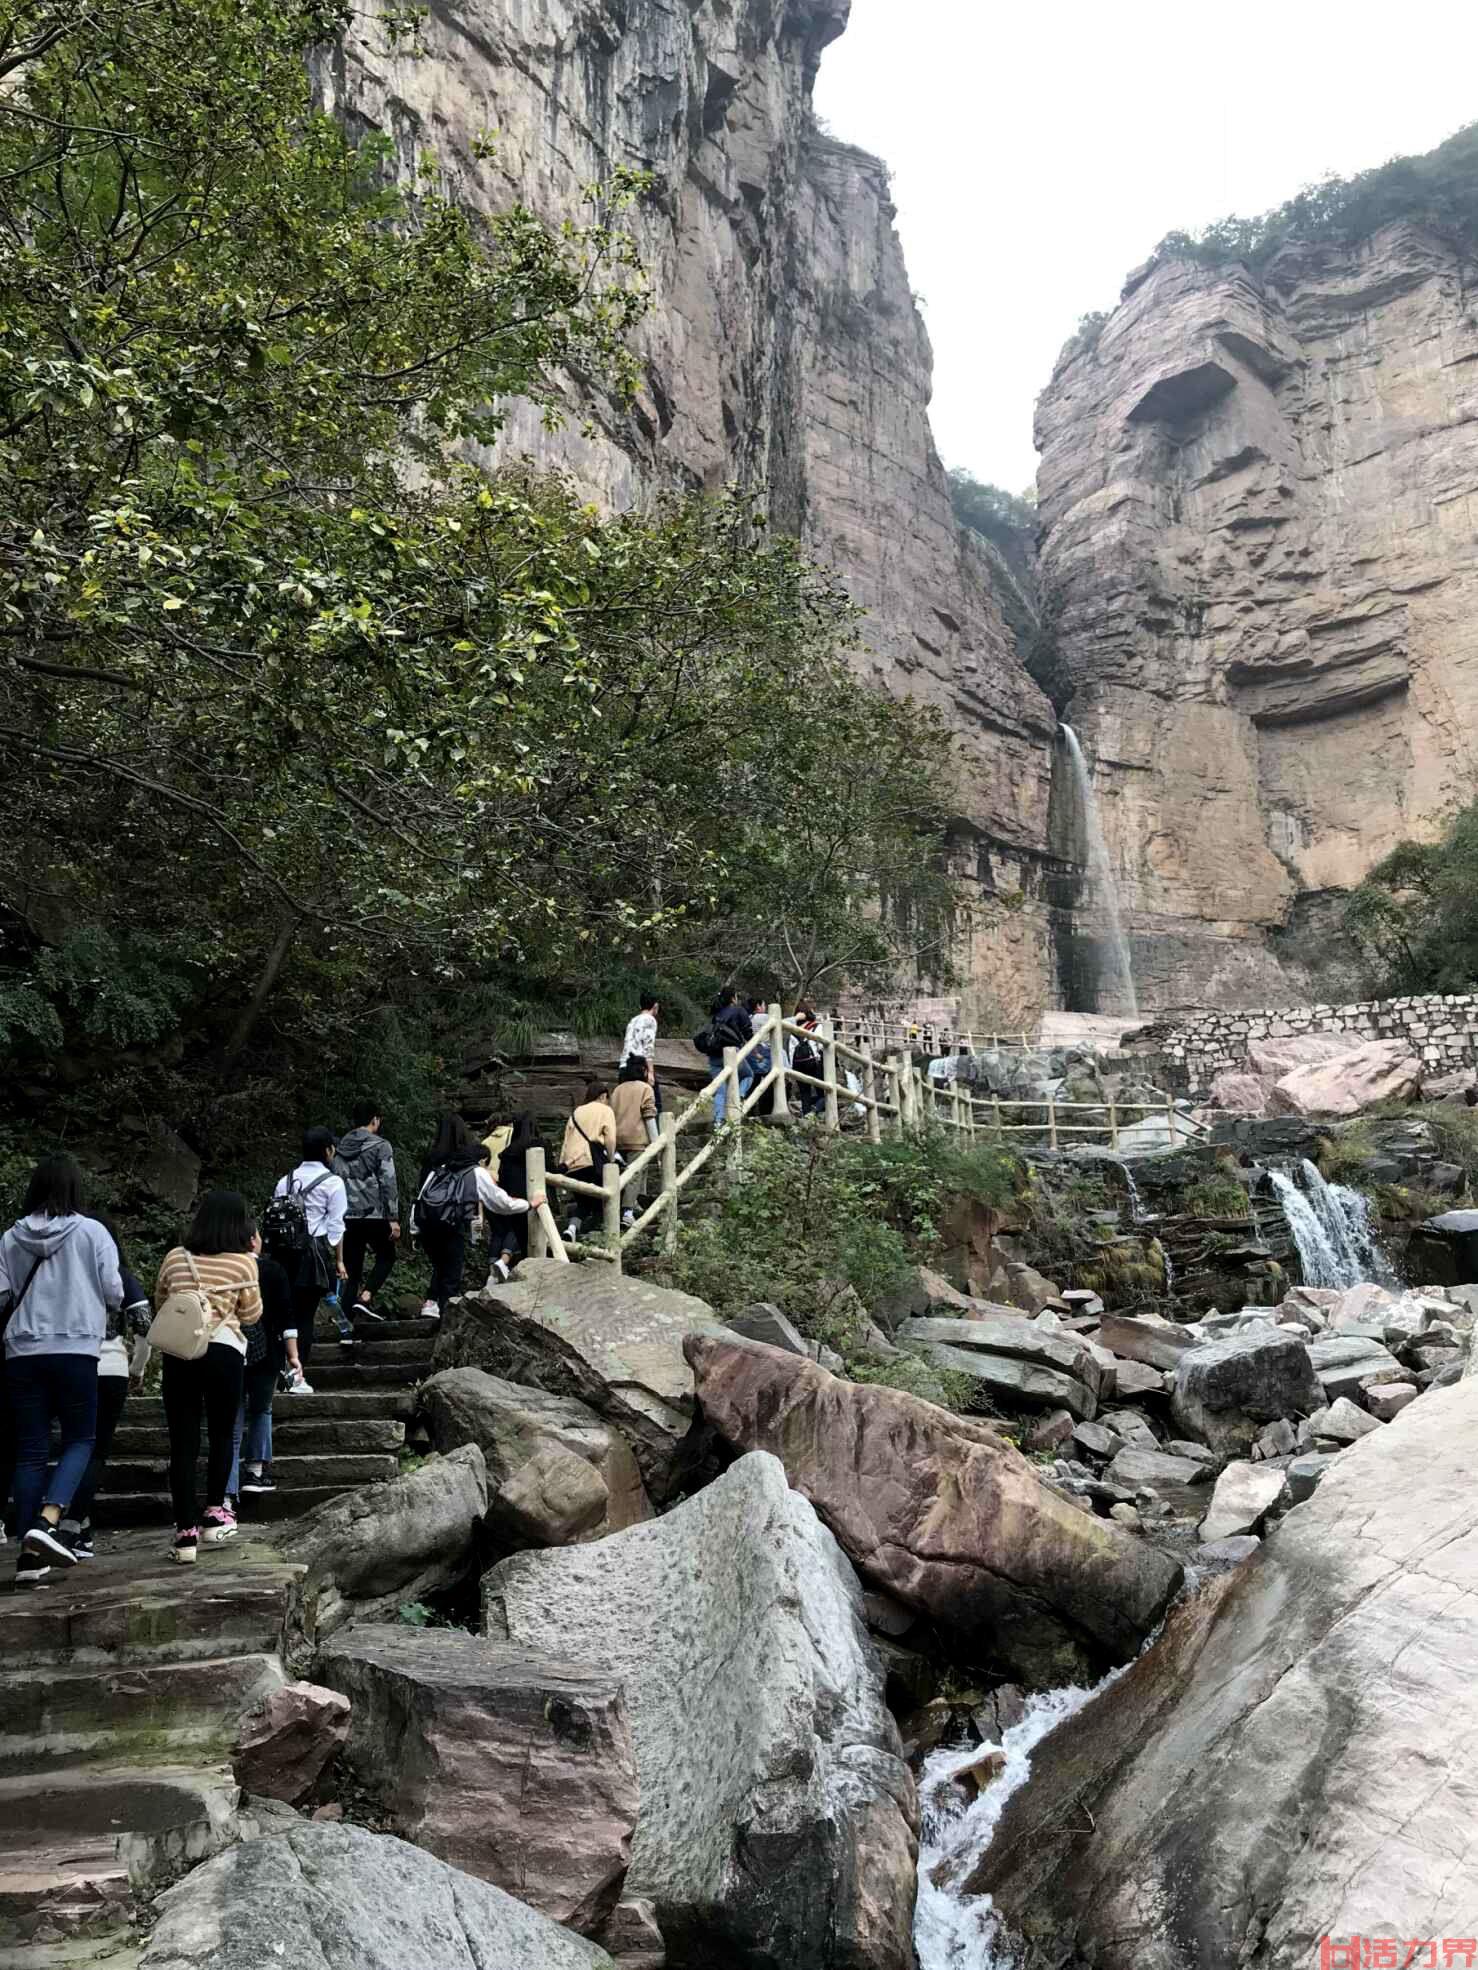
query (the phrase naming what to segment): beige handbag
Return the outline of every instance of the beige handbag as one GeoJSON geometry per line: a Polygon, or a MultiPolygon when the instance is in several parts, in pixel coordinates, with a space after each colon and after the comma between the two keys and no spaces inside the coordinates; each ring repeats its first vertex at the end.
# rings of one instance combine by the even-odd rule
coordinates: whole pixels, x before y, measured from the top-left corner
{"type": "Polygon", "coordinates": [[[167,1356],[186,1361],[198,1360],[206,1353],[215,1323],[214,1313],[191,1255],[186,1251],[185,1257],[194,1282],[193,1286],[172,1292],[158,1309],[147,1334],[148,1344],[167,1356]]]}

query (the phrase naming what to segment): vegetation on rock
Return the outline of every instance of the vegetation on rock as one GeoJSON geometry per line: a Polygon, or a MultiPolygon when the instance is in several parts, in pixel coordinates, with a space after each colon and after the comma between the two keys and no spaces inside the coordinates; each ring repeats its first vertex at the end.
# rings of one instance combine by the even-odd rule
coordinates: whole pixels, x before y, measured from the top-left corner
{"type": "Polygon", "coordinates": [[[1469,990],[1478,974],[1478,801],[1459,810],[1436,842],[1403,841],[1375,866],[1346,903],[1345,925],[1367,964],[1375,990],[1381,994],[1451,993],[1469,990]]]}
{"type": "Polygon", "coordinates": [[[1287,242],[1308,240],[1352,243],[1397,220],[1421,223],[1467,247],[1478,246],[1478,123],[1467,125],[1429,153],[1395,158],[1346,179],[1329,175],[1268,212],[1252,217],[1228,216],[1194,235],[1178,230],[1167,235],[1155,250],[1159,256],[1191,258],[1210,265],[1239,261],[1255,269],[1265,265],[1287,242]]]}

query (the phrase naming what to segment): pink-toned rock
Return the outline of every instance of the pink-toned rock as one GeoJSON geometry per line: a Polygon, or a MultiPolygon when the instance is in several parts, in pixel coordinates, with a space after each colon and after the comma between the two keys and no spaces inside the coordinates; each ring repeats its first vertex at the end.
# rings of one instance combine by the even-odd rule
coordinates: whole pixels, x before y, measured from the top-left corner
{"type": "Polygon", "coordinates": [[[1472,1069],[1461,1068],[1448,1073],[1426,1078],[1422,1087],[1423,1100],[1440,1101],[1456,1097],[1460,1099],[1469,1091],[1478,1086],[1478,1077],[1472,1069]]]}
{"type": "Polygon", "coordinates": [[[952,1631],[1038,1688],[1133,1656],[1181,1582],[1178,1563],[1046,1488],[1030,1464],[982,1424],[893,1389],[848,1382],[801,1358],[740,1339],[693,1335],[685,1346],[703,1416],[734,1449],[767,1451],[782,1460],[790,1486],[810,1501],[865,1580],[952,1631]]]}
{"type": "Polygon", "coordinates": [[[1227,1070],[1217,1075],[1211,1085],[1209,1096],[1210,1106],[1217,1109],[1240,1111],[1258,1115],[1265,1113],[1267,1101],[1267,1082],[1256,1074],[1227,1070]]]}
{"type": "Polygon", "coordinates": [[[248,1792],[294,1804],[306,1795],[349,1737],[350,1703],[340,1692],[308,1682],[297,1682],[275,1689],[242,1723],[233,1757],[233,1772],[238,1784],[248,1792]]]}
{"type": "Polygon", "coordinates": [[[1371,1041],[1329,1062],[1299,1067],[1281,1077],[1272,1090],[1272,1107],[1278,1112],[1309,1116],[1351,1116],[1385,1100],[1409,1100],[1420,1090],[1423,1066],[1404,1040],[1371,1041]]]}
{"type": "Polygon", "coordinates": [[[1353,1034],[1309,1034],[1249,1041],[1248,1062],[1251,1072],[1270,1081],[1275,1081],[1294,1070],[1310,1066],[1329,1064],[1360,1048],[1367,1043],[1353,1034]]]}

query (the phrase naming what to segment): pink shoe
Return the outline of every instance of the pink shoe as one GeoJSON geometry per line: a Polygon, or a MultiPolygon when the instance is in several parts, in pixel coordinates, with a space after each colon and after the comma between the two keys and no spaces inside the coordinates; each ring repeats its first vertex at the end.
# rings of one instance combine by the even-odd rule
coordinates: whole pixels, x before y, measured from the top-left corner
{"type": "Polygon", "coordinates": [[[205,1543],[221,1543],[235,1537],[237,1532],[237,1523],[233,1512],[225,1506],[207,1508],[204,1517],[204,1527],[203,1536],[205,1543]]]}

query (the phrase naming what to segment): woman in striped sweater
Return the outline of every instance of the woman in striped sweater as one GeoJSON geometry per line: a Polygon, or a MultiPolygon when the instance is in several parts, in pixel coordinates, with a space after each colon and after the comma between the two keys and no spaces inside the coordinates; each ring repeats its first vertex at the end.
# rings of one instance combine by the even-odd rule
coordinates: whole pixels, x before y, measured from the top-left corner
{"type": "Polygon", "coordinates": [[[197,1512],[196,1470],[202,1415],[207,1431],[207,1476],[204,1536],[208,1544],[233,1538],[237,1521],[227,1502],[227,1486],[233,1461],[235,1424],[241,1401],[247,1345],[244,1330],[261,1319],[262,1301],[253,1243],[256,1229],[242,1194],[218,1189],[205,1195],[182,1245],[165,1254],[155,1286],[155,1305],[160,1307],[171,1294],[199,1286],[210,1304],[214,1326],[203,1355],[194,1361],[164,1357],[162,1394],[170,1445],[170,1479],[176,1527],[174,1558],[184,1564],[196,1561],[201,1522],[197,1512]]]}

